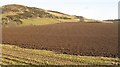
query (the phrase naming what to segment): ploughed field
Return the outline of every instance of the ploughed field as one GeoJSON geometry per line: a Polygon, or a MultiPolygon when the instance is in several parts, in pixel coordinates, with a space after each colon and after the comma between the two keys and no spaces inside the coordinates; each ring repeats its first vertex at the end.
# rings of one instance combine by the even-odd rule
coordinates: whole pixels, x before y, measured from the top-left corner
{"type": "Polygon", "coordinates": [[[37,49],[44,50],[49,50],[57,52],[55,53],[60,53],[76,55],[89,56],[100,56],[113,57],[117,57],[118,47],[118,43],[117,28],[117,24],[111,23],[108,24],[104,23],[74,23],[70,22],[72,23],[63,23],[47,25],[37,26],[33,26],[17,27],[3,28],[3,32],[2,36],[3,38],[2,40],[3,44],[13,44],[23,48],[37,49]]]}

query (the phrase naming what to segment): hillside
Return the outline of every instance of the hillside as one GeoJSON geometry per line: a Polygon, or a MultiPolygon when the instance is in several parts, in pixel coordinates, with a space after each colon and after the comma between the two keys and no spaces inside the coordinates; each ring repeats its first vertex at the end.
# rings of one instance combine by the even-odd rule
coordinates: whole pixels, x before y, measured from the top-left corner
{"type": "Polygon", "coordinates": [[[42,25],[51,24],[65,22],[100,22],[92,19],[83,18],[85,17],[82,16],[70,15],[56,11],[48,10],[43,9],[34,7],[30,7],[22,5],[14,4],[8,4],[10,5],[5,5],[1,7],[0,8],[1,10],[2,8],[2,23],[3,27],[6,26],[19,26],[34,25],[42,25]],[[35,20],[37,21],[32,21],[35,20]]]}
{"type": "MultiPolygon", "coordinates": [[[[69,22],[69,20],[77,21],[75,20],[79,18],[75,17],[77,16],[73,16],[65,14],[60,12],[47,10],[39,8],[34,7],[30,7],[21,5],[13,4],[9,4],[11,5],[5,5],[0,8],[3,10],[2,13],[2,19],[3,23],[2,21],[3,26],[6,25],[21,25],[24,21],[22,20],[29,19],[27,20],[34,19],[38,19],[39,21],[39,18],[49,18],[49,21],[51,19],[56,20],[56,19],[58,20],[54,22],[62,22],[63,20],[63,23],[65,19],[66,20],[69,22]]],[[[47,22],[42,22],[45,23],[47,22]]]]}

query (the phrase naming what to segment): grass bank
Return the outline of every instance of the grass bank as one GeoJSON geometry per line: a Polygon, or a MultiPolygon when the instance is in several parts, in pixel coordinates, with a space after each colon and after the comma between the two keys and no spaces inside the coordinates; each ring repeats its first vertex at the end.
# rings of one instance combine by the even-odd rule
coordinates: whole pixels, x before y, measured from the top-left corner
{"type": "Polygon", "coordinates": [[[31,49],[21,48],[16,46],[10,45],[3,45],[1,46],[0,46],[2,49],[2,58],[0,58],[1,61],[2,59],[2,63],[0,63],[2,65],[32,65],[30,64],[35,65],[111,65],[116,64],[114,65],[120,64],[120,60],[117,58],[100,57],[86,56],[77,56],[73,55],[61,54],[56,54],[56,53],[52,51],[42,50],[37,50],[31,49]]]}

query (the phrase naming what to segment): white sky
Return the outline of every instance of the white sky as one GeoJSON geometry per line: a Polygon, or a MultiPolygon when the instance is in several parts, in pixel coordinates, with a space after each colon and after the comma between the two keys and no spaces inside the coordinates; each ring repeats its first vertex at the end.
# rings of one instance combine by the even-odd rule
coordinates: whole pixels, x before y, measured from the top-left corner
{"type": "Polygon", "coordinates": [[[28,6],[41,8],[49,10],[59,11],[65,13],[72,15],[76,15],[83,16],[87,18],[102,20],[107,19],[117,19],[118,17],[118,1],[120,0],[0,0],[0,6],[8,4],[19,4],[28,6]]]}

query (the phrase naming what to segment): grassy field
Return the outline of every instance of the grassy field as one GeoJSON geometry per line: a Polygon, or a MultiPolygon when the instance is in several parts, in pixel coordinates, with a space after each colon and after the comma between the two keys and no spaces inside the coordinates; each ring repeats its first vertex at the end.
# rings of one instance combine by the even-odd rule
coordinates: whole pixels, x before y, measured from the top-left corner
{"type": "Polygon", "coordinates": [[[65,19],[67,20],[63,19],[57,19],[51,18],[53,19],[49,18],[33,18],[31,19],[22,19],[23,23],[22,22],[21,26],[34,25],[43,25],[52,24],[64,22],[78,22],[78,20],[72,19],[65,19]]]}
{"type": "Polygon", "coordinates": [[[35,65],[109,65],[116,64],[120,64],[120,60],[118,58],[114,58],[100,57],[84,56],[66,55],[68,54],[56,54],[56,53],[52,51],[40,50],[29,49],[17,47],[18,46],[8,45],[4,45],[0,46],[2,49],[2,58],[0,58],[2,61],[2,63],[0,63],[2,65],[32,65],[30,64],[35,65]]]}
{"type": "Polygon", "coordinates": [[[41,18],[37,19],[23,19],[22,22],[23,20],[22,26],[31,25],[42,25],[51,24],[58,23],[60,22],[56,19],[44,18],[41,18]]]}
{"type": "Polygon", "coordinates": [[[57,19],[61,22],[79,22],[79,20],[75,19],[57,19]]]}
{"type": "MultiPolygon", "coordinates": [[[[24,26],[33,25],[41,25],[54,24],[59,23],[72,22],[81,22],[77,19],[62,19],[48,18],[31,18],[29,19],[22,19],[22,23],[23,22],[20,26],[24,26]]],[[[97,22],[94,20],[84,20],[87,22],[97,22]]]]}

